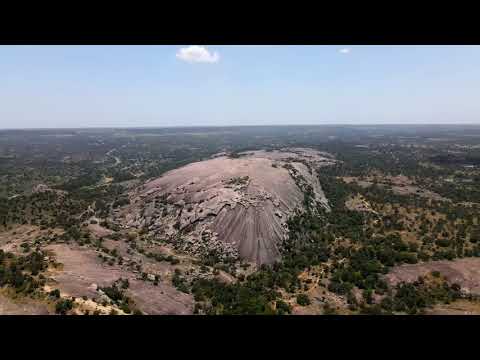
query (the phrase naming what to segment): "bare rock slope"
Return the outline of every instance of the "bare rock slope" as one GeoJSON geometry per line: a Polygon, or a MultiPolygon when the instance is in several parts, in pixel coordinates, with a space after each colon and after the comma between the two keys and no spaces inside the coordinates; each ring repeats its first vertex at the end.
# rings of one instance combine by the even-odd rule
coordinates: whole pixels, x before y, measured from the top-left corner
{"type": "Polygon", "coordinates": [[[207,254],[213,251],[224,256],[239,257],[258,264],[271,263],[280,257],[279,246],[287,234],[286,221],[296,211],[302,211],[304,199],[304,191],[309,187],[313,193],[312,200],[328,209],[328,203],[315,172],[321,167],[335,162],[330,156],[310,149],[295,149],[276,151],[257,151],[242,153],[240,157],[233,158],[220,155],[209,160],[193,163],[165,174],[161,177],[148,182],[130,194],[131,203],[118,211],[116,217],[118,223],[127,228],[143,229],[158,238],[174,239],[183,250],[198,254],[207,254]]]}
{"type": "Polygon", "coordinates": [[[473,294],[480,295],[480,258],[464,258],[451,261],[442,260],[440,261],[432,261],[415,264],[403,264],[395,267],[384,277],[390,284],[394,286],[401,282],[412,282],[417,280],[419,276],[424,276],[433,271],[437,271],[447,278],[448,281],[459,284],[464,292],[473,294]]]}

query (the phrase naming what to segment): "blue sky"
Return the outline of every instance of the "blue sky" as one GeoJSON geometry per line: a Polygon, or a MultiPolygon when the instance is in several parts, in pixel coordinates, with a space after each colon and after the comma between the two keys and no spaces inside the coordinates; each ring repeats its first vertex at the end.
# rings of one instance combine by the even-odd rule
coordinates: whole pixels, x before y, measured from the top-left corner
{"type": "Polygon", "coordinates": [[[0,46],[0,128],[179,126],[302,124],[455,123],[480,123],[480,46],[216,46],[194,47],[186,46],[0,46]]]}

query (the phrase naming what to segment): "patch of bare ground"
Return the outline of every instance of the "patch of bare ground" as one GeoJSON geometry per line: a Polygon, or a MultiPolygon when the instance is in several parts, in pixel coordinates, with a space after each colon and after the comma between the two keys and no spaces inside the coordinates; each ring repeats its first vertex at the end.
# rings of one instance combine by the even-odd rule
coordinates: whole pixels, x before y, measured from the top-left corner
{"type": "Polygon", "coordinates": [[[52,280],[48,285],[53,288],[58,288],[64,296],[73,296],[79,298],[86,296],[90,299],[99,300],[101,296],[97,289],[101,287],[107,287],[120,278],[129,280],[130,285],[126,293],[135,301],[136,307],[146,314],[190,314],[193,310],[193,298],[189,295],[179,291],[161,277],[156,286],[150,281],[139,279],[139,274],[135,274],[121,266],[116,265],[110,266],[105,264],[100,260],[96,251],[76,246],[61,244],[53,244],[45,248],[55,254],[56,261],[64,265],[61,270],[51,270],[48,275],[52,280]]]}
{"type": "Polygon", "coordinates": [[[38,238],[43,237],[50,237],[62,234],[63,230],[58,228],[58,229],[42,229],[38,226],[32,225],[18,225],[7,231],[0,232],[0,249],[1,249],[7,252],[11,252],[15,254],[22,254],[22,249],[20,245],[25,242],[29,242],[30,244],[38,238]]]}
{"type": "Polygon", "coordinates": [[[302,283],[303,289],[293,294],[287,294],[282,290],[282,297],[292,308],[292,315],[315,315],[324,314],[327,307],[339,314],[349,314],[352,312],[348,309],[348,305],[344,298],[332,292],[327,289],[328,281],[326,277],[325,269],[321,266],[315,266],[306,271],[303,272],[298,276],[302,283]],[[302,293],[308,296],[311,304],[302,306],[297,303],[297,295],[302,294],[302,293]]]}
{"type": "Polygon", "coordinates": [[[437,170],[441,170],[444,169],[440,166],[436,164],[428,162],[419,162],[419,165],[423,167],[436,169],[437,170]]]}
{"type": "Polygon", "coordinates": [[[100,238],[105,237],[110,235],[114,232],[113,231],[102,226],[98,223],[98,219],[92,219],[97,223],[88,223],[87,228],[91,234],[97,238],[100,238]]]}
{"type": "Polygon", "coordinates": [[[356,195],[349,198],[345,203],[346,208],[353,211],[367,212],[376,213],[376,211],[372,209],[372,207],[370,203],[360,194],[356,194],[356,195]]]}
{"type": "MultiPolygon", "coordinates": [[[[87,297],[76,297],[73,302],[73,307],[68,314],[77,315],[86,315],[84,314],[93,315],[97,314],[100,315],[107,315],[112,314],[112,310],[116,315],[126,315],[122,310],[117,307],[110,304],[101,304],[94,300],[87,297]]],[[[45,285],[43,289],[44,293],[47,294],[56,289],[60,290],[60,295],[59,299],[73,299],[70,293],[65,292],[57,288],[56,283],[50,283],[50,285],[45,285]]],[[[55,308],[51,303],[49,308],[55,308]]],[[[47,299],[44,303],[50,303],[47,299]]],[[[51,313],[55,313],[52,309],[51,313]]]]}
{"type": "Polygon", "coordinates": [[[480,258],[464,258],[451,261],[444,260],[440,261],[433,261],[415,264],[400,265],[393,268],[384,278],[393,286],[401,282],[412,282],[417,280],[419,276],[424,276],[434,271],[438,271],[446,278],[448,282],[459,284],[464,292],[473,294],[480,295],[480,258]]]}
{"type": "Polygon", "coordinates": [[[392,190],[395,194],[402,195],[410,195],[414,194],[423,197],[433,200],[438,201],[452,201],[432,191],[423,189],[417,186],[411,185],[407,185],[405,186],[392,186],[392,190]]]}
{"type": "Polygon", "coordinates": [[[480,301],[476,300],[471,300],[461,299],[453,302],[449,304],[438,304],[431,309],[427,310],[427,315],[480,315],[480,301]]]}
{"type": "Polygon", "coordinates": [[[231,284],[236,282],[236,278],[222,270],[219,270],[218,275],[216,275],[215,279],[220,282],[227,284],[231,284]]]}
{"type": "Polygon", "coordinates": [[[179,291],[172,287],[163,283],[159,282],[158,287],[142,281],[132,281],[128,293],[132,298],[137,306],[146,314],[155,315],[185,315],[192,314],[194,302],[192,296],[179,291]]]}
{"type": "Polygon", "coordinates": [[[309,305],[303,306],[297,304],[294,298],[287,302],[292,306],[292,315],[317,315],[324,314],[326,306],[334,310],[338,314],[346,315],[351,313],[344,298],[330,291],[325,287],[317,284],[304,293],[309,297],[310,303],[309,305]]]}
{"type": "Polygon", "coordinates": [[[108,286],[113,282],[121,277],[125,273],[118,267],[105,265],[99,260],[95,251],[88,249],[79,247],[75,245],[55,244],[46,246],[45,250],[50,251],[53,255],[56,261],[63,265],[57,270],[50,269],[48,275],[53,282],[49,283],[52,287],[57,287],[63,293],[69,296],[81,297],[85,295],[89,297],[97,297],[96,285],[101,286],[108,286]]]}
{"type": "Polygon", "coordinates": [[[347,183],[355,183],[361,187],[366,188],[375,185],[392,190],[395,194],[407,196],[408,195],[415,195],[437,201],[452,201],[436,193],[422,188],[416,185],[413,180],[405,176],[377,176],[368,176],[360,178],[356,177],[343,177],[342,179],[347,183]]]}
{"type": "Polygon", "coordinates": [[[46,304],[38,300],[32,299],[26,297],[20,296],[16,296],[14,291],[10,289],[0,289],[0,315],[47,315],[53,313],[46,304]]]}
{"type": "Polygon", "coordinates": [[[158,275],[163,279],[171,279],[175,269],[185,272],[192,271],[196,266],[198,259],[187,254],[179,253],[168,246],[144,241],[133,240],[136,244],[136,251],[131,250],[128,243],[122,240],[117,240],[105,239],[102,243],[103,247],[110,250],[115,250],[120,258],[123,260],[124,264],[141,264],[142,271],[148,274],[158,275]],[[166,259],[160,261],[146,254],[161,255],[165,258],[169,257],[176,262],[174,264],[166,259]],[[141,248],[142,253],[138,252],[141,248]]]}
{"type": "MultiPolygon", "coordinates": [[[[115,250],[120,257],[132,258],[136,256],[132,254],[129,254],[129,250],[128,252],[129,247],[127,243],[123,241],[108,239],[104,239],[102,242],[102,246],[106,249],[110,250],[115,250]]],[[[140,254],[137,254],[137,257],[141,257],[140,254]]]]}

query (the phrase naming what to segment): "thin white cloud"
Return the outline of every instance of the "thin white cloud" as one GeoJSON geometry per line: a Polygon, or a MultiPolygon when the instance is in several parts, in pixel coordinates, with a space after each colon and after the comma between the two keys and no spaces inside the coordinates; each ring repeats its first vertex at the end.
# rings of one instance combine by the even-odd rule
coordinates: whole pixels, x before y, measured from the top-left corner
{"type": "Polygon", "coordinates": [[[219,54],[216,52],[210,52],[206,47],[193,45],[195,46],[191,46],[179,49],[176,54],[176,57],[181,60],[191,63],[217,63],[220,58],[219,54]]]}
{"type": "Polygon", "coordinates": [[[339,50],[340,53],[345,54],[349,54],[351,51],[351,49],[349,48],[343,48],[339,50]]]}

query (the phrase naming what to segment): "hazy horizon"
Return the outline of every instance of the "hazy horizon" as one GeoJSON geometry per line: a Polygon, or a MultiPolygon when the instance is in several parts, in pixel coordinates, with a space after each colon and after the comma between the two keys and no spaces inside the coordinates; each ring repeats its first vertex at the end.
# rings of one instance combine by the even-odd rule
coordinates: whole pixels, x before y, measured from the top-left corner
{"type": "Polygon", "coordinates": [[[165,126],[95,126],[71,127],[46,127],[0,128],[0,131],[21,130],[101,130],[130,129],[177,129],[200,128],[231,128],[254,127],[320,127],[324,126],[339,127],[371,127],[379,126],[391,127],[412,126],[416,126],[420,127],[425,126],[451,126],[455,127],[462,126],[467,126],[480,127],[480,123],[401,123],[379,123],[375,124],[371,123],[361,123],[355,124],[351,123],[334,123],[312,124],[302,124],[276,124],[254,125],[191,125],[165,126]]]}
{"type": "Polygon", "coordinates": [[[2,81],[0,92],[0,130],[19,129],[144,128],[253,126],[376,125],[480,125],[480,102],[476,99],[480,89],[480,46],[352,46],[333,46],[0,46],[0,74],[2,81]]]}

